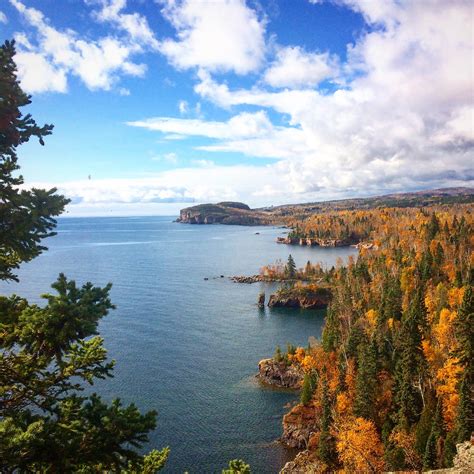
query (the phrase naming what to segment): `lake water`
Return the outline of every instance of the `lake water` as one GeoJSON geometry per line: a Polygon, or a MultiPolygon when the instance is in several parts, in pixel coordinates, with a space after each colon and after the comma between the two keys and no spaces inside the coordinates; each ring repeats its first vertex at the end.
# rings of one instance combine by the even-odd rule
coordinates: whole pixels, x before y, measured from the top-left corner
{"type": "Polygon", "coordinates": [[[274,240],[285,230],[280,228],[227,226],[196,226],[173,223],[170,217],[70,218],[59,220],[58,235],[45,241],[49,248],[45,254],[20,268],[20,284],[0,284],[1,294],[16,293],[38,303],[38,295],[49,291],[49,286],[61,272],[81,283],[90,281],[99,286],[113,281],[112,299],[118,308],[100,322],[100,329],[110,356],[117,361],[114,378],[94,385],[94,389],[107,399],[119,397],[127,403],[134,401],[142,411],[153,409],[159,412],[157,429],[151,434],[148,449],[170,446],[171,454],[164,473],[220,473],[229,459],[244,458],[256,473],[276,473],[292,454],[275,441],[280,435],[282,416],[288,409],[284,406],[296,399],[296,394],[262,387],[254,378],[259,360],[272,355],[277,344],[286,347],[287,342],[306,346],[310,335],[320,337],[324,311],[273,309],[259,310],[255,304],[260,291],[270,292],[271,287],[264,284],[237,284],[219,276],[256,274],[261,266],[292,255],[299,267],[309,260],[334,265],[337,259],[356,253],[352,248],[324,249],[277,245],[274,240]]]}

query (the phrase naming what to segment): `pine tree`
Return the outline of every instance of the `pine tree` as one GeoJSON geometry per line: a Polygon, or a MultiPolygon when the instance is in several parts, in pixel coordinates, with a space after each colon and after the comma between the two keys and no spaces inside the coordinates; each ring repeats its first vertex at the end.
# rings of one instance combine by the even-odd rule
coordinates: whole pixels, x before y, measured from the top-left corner
{"type": "Polygon", "coordinates": [[[376,402],[377,374],[377,353],[375,339],[371,342],[362,343],[359,347],[359,362],[356,380],[356,394],[354,402],[354,415],[374,421],[376,413],[375,400],[376,402]]]}
{"type": "Polygon", "coordinates": [[[398,342],[399,350],[399,355],[395,369],[395,378],[396,384],[395,395],[395,399],[398,410],[397,416],[399,424],[405,428],[409,427],[418,421],[421,411],[422,402],[421,398],[421,394],[414,384],[415,381],[419,382],[423,373],[424,365],[424,359],[421,344],[421,328],[425,323],[424,305],[420,289],[417,289],[408,311],[403,315],[402,320],[401,331],[398,342]]]}
{"type": "Polygon", "coordinates": [[[456,441],[459,443],[469,440],[474,430],[473,384],[469,382],[469,378],[467,372],[463,376],[460,386],[459,393],[459,401],[458,410],[455,427],[456,435],[456,441]]]}
{"type": "MultiPolygon", "coordinates": [[[[61,274],[52,287],[55,293],[44,296],[45,304],[41,306],[29,304],[26,300],[17,296],[0,298],[0,472],[155,472],[163,466],[168,455],[168,449],[144,455],[140,452],[156,422],[156,413],[152,411],[142,415],[134,405],[124,406],[118,399],[108,404],[95,394],[84,395],[85,385],[110,377],[114,363],[108,362],[102,339],[97,334],[98,323],[113,307],[109,297],[110,285],[100,288],[88,283],[80,287],[61,274]]],[[[14,43],[6,41],[0,51],[0,280],[16,280],[15,271],[21,263],[31,260],[46,249],[41,244],[42,239],[54,235],[55,217],[62,212],[68,201],[51,190],[33,189],[29,191],[19,189],[24,180],[18,174],[17,147],[35,136],[43,145],[43,138],[51,133],[52,125],[38,126],[30,115],[23,116],[20,108],[30,103],[30,98],[21,90],[16,74],[14,43]]]]}
{"type": "Polygon", "coordinates": [[[423,458],[423,470],[434,469],[440,467],[441,459],[439,459],[438,446],[439,439],[444,436],[443,417],[442,419],[441,404],[438,402],[435,412],[429,437],[428,438],[423,458]]]}
{"type": "Polygon", "coordinates": [[[294,279],[296,276],[296,265],[294,260],[291,254],[290,254],[286,265],[285,268],[285,274],[286,278],[290,279],[294,279]]]}
{"type": "Polygon", "coordinates": [[[321,427],[318,449],[318,457],[329,467],[331,467],[337,459],[337,455],[335,447],[335,442],[330,433],[330,429],[332,421],[331,408],[331,404],[327,379],[327,377],[323,375],[322,382],[322,397],[321,404],[322,408],[321,427]]]}
{"type": "Polygon", "coordinates": [[[43,146],[43,138],[52,133],[53,125],[38,126],[30,114],[23,115],[21,108],[31,103],[30,97],[22,91],[17,79],[16,66],[14,62],[15,49],[14,42],[7,41],[0,48],[0,202],[0,280],[18,280],[14,272],[21,263],[29,261],[39,255],[46,249],[41,243],[42,239],[55,235],[53,231],[56,225],[55,217],[62,213],[68,200],[56,194],[56,189],[38,189],[26,190],[20,188],[24,183],[22,176],[17,174],[19,169],[17,151],[17,147],[36,137],[43,146]]]}
{"type": "Polygon", "coordinates": [[[313,392],[313,383],[314,383],[310,374],[306,373],[304,377],[302,391],[301,390],[300,400],[303,405],[308,405],[311,400],[313,392]]]}
{"type": "Polygon", "coordinates": [[[328,352],[335,350],[340,342],[341,335],[340,334],[339,320],[337,312],[330,306],[327,310],[322,336],[322,345],[325,351],[328,352]]]}

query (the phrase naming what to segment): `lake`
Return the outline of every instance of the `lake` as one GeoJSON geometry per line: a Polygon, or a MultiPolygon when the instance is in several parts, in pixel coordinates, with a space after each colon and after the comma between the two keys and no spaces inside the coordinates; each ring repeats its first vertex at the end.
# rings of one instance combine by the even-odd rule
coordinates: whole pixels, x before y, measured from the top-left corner
{"type": "Polygon", "coordinates": [[[220,473],[229,459],[243,458],[256,473],[276,473],[293,454],[275,441],[281,434],[282,415],[289,409],[284,406],[296,399],[296,394],[262,387],[254,377],[260,359],[272,356],[277,344],[285,348],[287,343],[307,346],[309,336],[320,337],[325,311],[274,309],[259,310],[256,305],[258,293],[265,290],[268,297],[273,287],[262,283],[247,285],[230,282],[227,276],[256,274],[261,266],[292,255],[299,267],[309,260],[331,265],[358,252],[352,248],[311,248],[276,244],[275,239],[285,230],[273,227],[201,226],[172,223],[173,217],[65,218],[59,220],[58,235],[45,241],[50,250],[30,263],[23,265],[19,273],[20,283],[0,283],[1,294],[17,293],[37,303],[61,271],[79,283],[91,281],[98,286],[113,282],[111,297],[118,308],[100,322],[100,330],[110,357],[117,360],[114,378],[94,385],[93,389],[108,399],[119,397],[126,402],[135,402],[142,411],[153,409],[159,412],[157,429],[151,434],[148,449],[169,446],[172,450],[164,473],[220,473]]]}

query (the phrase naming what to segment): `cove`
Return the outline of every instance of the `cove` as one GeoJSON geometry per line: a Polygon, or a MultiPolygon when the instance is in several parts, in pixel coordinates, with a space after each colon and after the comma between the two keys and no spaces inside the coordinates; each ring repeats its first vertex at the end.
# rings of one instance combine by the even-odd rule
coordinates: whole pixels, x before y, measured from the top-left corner
{"type": "Polygon", "coordinates": [[[295,393],[263,388],[254,378],[259,360],[272,355],[277,344],[285,348],[287,342],[306,346],[309,336],[320,337],[325,311],[304,311],[281,309],[259,311],[255,303],[260,290],[269,294],[273,287],[260,283],[249,285],[234,283],[221,276],[258,274],[259,267],[279,259],[285,261],[291,252],[298,266],[302,266],[309,260],[331,265],[358,252],[352,248],[318,248],[278,245],[274,241],[285,229],[270,227],[202,226],[173,223],[171,217],[106,218],[64,218],[59,220],[58,235],[44,241],[49,248],[43,255],[22,267],[19,273],[20,283],[0,283],[0,293],[8,295],[14,292],[34,302],[40,302],[39,295],[50,290],[50,285],[61,272],[81,283],[91,281],[98,286],[113,282],[111,297],[117,308],[100,323],[100,331],[111,358],[116,359],[115,377],[91,388],[109,399],[120,397],[125,403],[134,402],[143,410],[155,409],[159,412],[157,429],[150,437],[150,447],[170,446],[171,454],[164,473],[219,473],[229,459],[242,458],[258,473],[276,473],[292,454],[275,441],[281,435],[281,421],[286,404],[295,400],[295,393]]]}

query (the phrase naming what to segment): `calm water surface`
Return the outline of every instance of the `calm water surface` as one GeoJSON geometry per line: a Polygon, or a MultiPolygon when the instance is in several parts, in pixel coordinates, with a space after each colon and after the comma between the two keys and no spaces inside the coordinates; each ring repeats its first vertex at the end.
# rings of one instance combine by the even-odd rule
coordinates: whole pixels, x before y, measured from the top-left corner
{"type": "Polygon", "coordinates": [[[150,448],[170,446],[171,454],[164,473],[220,473],[228,459],[244,458],[256,473],[276,473],[291,455],[275,440],[280,436],[282,415],[287,411],[286,404],[295,400],[295,394],[261,387],[254,378],[259,360],[272,355],[277,344],[285,347],[287,342],[306,346],[309,335],[320,337],[324,311],[259,310],[255,304],[259,292],[273,289],[265,284],[241,285],[230,282],[225,276],[257,273],[260,267],[279,259],[286,260],[290,251],[300,267],[308,260],[334,264],[337,259],[356,253],[355,249],[320,249],[277,245],[274,239],[284,231],[280,228],[227,226],[193,226],[173,223],[170,217],[140,217],[136,218],[72,218],[60,220],[57,236],[47,240],[48,252],[21,268],[19,284],[0,284],[2,294],[17,293],[37,302],[39,294],[47,292],[60,271],[81,283],[91,281],[99,286],[113,281],[112,299],[118,308],[101,322],[100,329],[110,356],[117,361],[114,378],[94,385],[94,389],[108,399],[119,397],[126,402],[134,402],[143,410],[156,409],[159,413],[157,430],[150,437],[150,448]]]}

